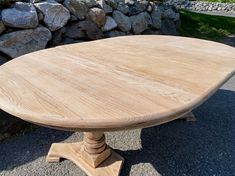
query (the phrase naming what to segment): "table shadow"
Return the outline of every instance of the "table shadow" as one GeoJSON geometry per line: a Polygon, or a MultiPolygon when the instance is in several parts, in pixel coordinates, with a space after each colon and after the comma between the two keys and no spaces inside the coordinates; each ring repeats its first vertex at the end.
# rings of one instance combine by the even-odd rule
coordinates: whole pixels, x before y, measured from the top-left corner
{"type": "MultiPolygon", "coordinates": [[[[116,151],[126,159],[120,176],[125,176],[130,174],[132,165],[143,163],[150,163],[159,174],[164,175],[176,176],[183,175],[197,176],[200,175],[235,175],[235,92],[226,90],[219,90],[216,94],[198,108],[194,110],[194,113],[197,118],[197,122],[186,122],[182,120],[178,120],[162,125],[150,128],[142,129],[141,136],[142,149],[134,151],[116,151]]],[[[146,173],[143,171],[144,175],[149,173],[146,173]]],[[[137,172],[141,175],[140,171],[137,172]]]]}
{"type": "Polygon", "coordinates": [[[52,143],[63,141],[73,134],[71,133],[73,132],[67,132],[40,127],[35,131],[19,137],[16,136],[6,140],[0,143],[0,171],[7,170],[11,170],[16,167],[30,162],[42,156],[48,155],[47,154],[52,143]]]}

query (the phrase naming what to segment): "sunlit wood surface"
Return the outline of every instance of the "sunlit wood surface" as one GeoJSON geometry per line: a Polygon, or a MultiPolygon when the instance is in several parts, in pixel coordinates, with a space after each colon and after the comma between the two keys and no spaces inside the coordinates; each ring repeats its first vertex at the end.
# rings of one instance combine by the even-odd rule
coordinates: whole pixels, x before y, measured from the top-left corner
{"type": "Polygon", "coordinates": [[[130,36],[107,39],[77,44],[67,45],[35,52],[15,59],[5,64],[0,67],[0,108],[27,121],[50,127],[85,131],[100,130],[105,131],[152,126],[173,120],[197,107],[211,95],[227,80],[234,74],[235,62],[235,49],[225,45],[213,42],[195,39],[165,36],[130,36]]]}

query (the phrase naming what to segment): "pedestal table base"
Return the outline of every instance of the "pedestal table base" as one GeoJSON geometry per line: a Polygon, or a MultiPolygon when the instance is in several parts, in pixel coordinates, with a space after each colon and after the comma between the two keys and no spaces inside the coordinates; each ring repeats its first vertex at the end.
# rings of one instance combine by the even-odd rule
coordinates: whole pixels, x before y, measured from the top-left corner
{"type": "Polygon", "coordinates": [[[85,133],[83,142],[75,143],[54,143],[51,147],[46,159],[48,163],[55,162],[59,162],[61,157],[70,160],[80,167],[87,175],[92,176],[119,176],[120,172],[124,159],[119,155],[108,147],[105,142],[105,137],[103,133],[99,132],[94,132],[90,133],[85,133]]]}

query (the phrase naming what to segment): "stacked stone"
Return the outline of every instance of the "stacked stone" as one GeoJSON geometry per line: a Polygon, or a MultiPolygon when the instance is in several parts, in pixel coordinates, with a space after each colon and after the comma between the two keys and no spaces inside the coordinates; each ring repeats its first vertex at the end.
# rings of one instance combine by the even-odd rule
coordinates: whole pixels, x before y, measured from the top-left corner
{"type": "Polygon", "coordinates": [[[197,11],[205,11],[220,12],[231,13],[235,13],[235,3],[226,3],[210,2],[198,1],[180,0],[168,0],[164,3],[168,5],[173,5],[180,9],[192,10],[197,11]]]}
{"type": "Polygon", "coordinates": [[[133,0],[76,0],[23,0],[15,2],[15,0],[0,0],[0,59],[2,63],[4,62],[2,58],[7,56],[10,58],[14,58],[27,53],[53,46],[71,43],[125,35],[140,34],[177,34],[176,29],[179,19],[179,13],[173,8],[171,6],[149,2],[145,0],[141,1],[133,0]]]}

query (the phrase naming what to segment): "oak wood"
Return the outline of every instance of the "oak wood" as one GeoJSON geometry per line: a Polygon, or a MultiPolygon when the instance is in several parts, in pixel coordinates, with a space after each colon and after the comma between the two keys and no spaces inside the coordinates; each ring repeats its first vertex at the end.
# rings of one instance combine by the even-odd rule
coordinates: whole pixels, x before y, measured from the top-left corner
{"type": "Polygon", "coordinates": [[[99,165],[111,155],[111,149],[107,146],[105,141],[105,137],[104,133],[100,132],[85,132],[84,135],[83,146],[80,151],[81,155],[82,158],[93,167],[95,168],[99,165]]]}
{"type": "Polygon", "coordinates": [[[95,131],[108,131],[151,126],[167,122],[178,118],[198,106],[214,93],[217,89],[235,73],[235,49],[225,45],[209,41],[181,37],[159,36],[126,36],[77,44],[67,45],[40,51],[25,55],[0,66],[0,108],[27,121],[44,126],[68,130],[95,131]]]}
{"type": "Polygon", "coordinates": [[[69,144],[56,143],[52,144],[52,145],[46,159],[46,161],[50,163],[55,162],[59,162],[61,157],[70,160],[76,164],[85,172],[89,175],[94,176],[118,176],[120,172],[124,160],[121,156],[117,154],[108,147],[105,141],[105,136],[103,132],[85,132],[84,135],[83,141],[78,143],[67,143],[69,144]]]}
{"type": "Polygon", "coordinates": [[[105,160],[97,167],[94,167],[89,164],[82,156],[83,155],[82,150],[83,146],[83,142],[79,142],[81,143],[56,143],[52,144],[52,145],[46,159],[49,163],[59,162],[61,157],[62,158],[69,159],[82,169],[88,176],[118,176],[120,173],[123,163],[124,159],[114,151],[111,151],[111,155],[105,160]]]}

